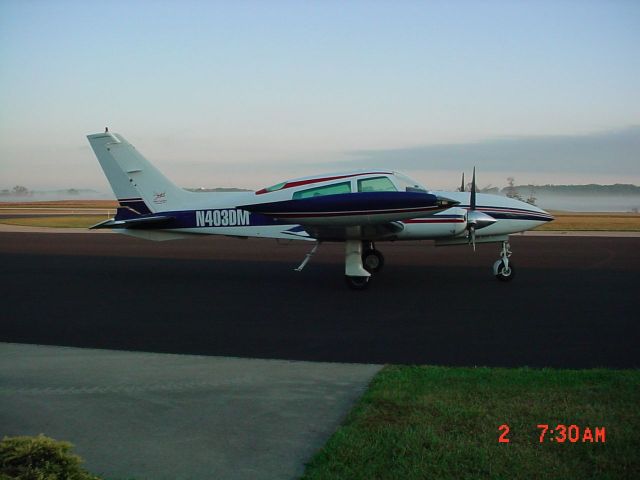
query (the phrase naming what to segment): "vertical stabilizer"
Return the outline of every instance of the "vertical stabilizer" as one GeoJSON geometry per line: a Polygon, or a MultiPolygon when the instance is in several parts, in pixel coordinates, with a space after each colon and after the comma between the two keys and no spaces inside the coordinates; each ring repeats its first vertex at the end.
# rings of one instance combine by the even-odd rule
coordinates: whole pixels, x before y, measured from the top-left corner
{"type": "Polygon", "coordinates": [[[135,212],[141,214],[182,208],[190,193],[176,186],[148,161],[121,135],[106,132],[92,135],[87,137],[121,206],[126,207],[135,212]]]}

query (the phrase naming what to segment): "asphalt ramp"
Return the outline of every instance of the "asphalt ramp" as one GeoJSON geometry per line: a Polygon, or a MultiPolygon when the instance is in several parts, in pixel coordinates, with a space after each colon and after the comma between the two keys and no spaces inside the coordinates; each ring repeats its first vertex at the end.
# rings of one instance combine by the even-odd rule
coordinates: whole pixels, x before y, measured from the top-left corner
{"type": "Polygon", "coordinates": [[[380,367],[376,365],[346,364],[144,353],[0,343],[0,436],[45,434],[56,439],[70,441],[90,472],[112,479],[292,479],[302,475],[305,464],[323,445],[340,424],[380,367]]]}

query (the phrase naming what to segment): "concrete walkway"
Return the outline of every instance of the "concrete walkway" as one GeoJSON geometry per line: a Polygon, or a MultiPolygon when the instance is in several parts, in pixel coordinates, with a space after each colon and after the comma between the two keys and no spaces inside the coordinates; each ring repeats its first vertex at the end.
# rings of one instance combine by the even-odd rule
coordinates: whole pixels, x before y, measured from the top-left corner
{"type": "Polygon", "coordinates": [[[0,343],[0,435],[35,435],[41,433],[57,439],[71,441],[76,447],[74,451],[84,458],[86,468],[96,474],[112,479],[292,479],[302,475],[305,464],[333,433],[380,367],[375,365],[320,363],[124,352],[0,343]]]}

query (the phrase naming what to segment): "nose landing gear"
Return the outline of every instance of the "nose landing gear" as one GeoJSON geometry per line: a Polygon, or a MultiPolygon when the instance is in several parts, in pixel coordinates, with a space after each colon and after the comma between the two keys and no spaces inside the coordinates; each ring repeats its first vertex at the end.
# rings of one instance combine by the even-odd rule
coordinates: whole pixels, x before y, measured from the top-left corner
{"type": "Polygon", "coordinates": [[[513,263],[509,259],[512,253],[510,249],[510,245],[508,241],[502,241],[502,248],[500,254],[500,259],[495,262],[493,266],[493,272],[497,279],[504,282],[511,281],[515,275],[515,271],[513,263]]]}

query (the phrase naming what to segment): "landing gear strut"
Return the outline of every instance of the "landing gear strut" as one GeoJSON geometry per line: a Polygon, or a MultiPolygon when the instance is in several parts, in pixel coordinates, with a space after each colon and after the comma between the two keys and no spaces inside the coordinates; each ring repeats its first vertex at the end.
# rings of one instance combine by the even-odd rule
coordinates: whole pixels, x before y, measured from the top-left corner
{"type": "Polygon", "coordinates": [[[370,281],[371,275],[363,266],[363,246],[361,240],[350,239],[345,241],[345,280],[348,286],[355,290],[361,290],[366,289],[370,281]]]}
{"type": "Polygon", "coordinates": [[[504,282],[511,281],[515,275],[515,271],[513,263],[509,259],[512,253],[510,249],[510,245],[508,241],[502,241],[502,248],[500,254],[500,259],[495,262],[493,266],[493,272],[497,279],[504,282]]]}
{"type": "Polygon", "coordinates": [[[298,267],[294,269],[294,271],[301,272],[307,264],[312,257],[316,252],[320,244],[319,240],[314,246],[310,252],[305,255],[305,257],[302,262],[298,267]]]}

